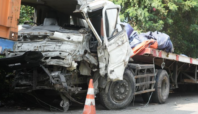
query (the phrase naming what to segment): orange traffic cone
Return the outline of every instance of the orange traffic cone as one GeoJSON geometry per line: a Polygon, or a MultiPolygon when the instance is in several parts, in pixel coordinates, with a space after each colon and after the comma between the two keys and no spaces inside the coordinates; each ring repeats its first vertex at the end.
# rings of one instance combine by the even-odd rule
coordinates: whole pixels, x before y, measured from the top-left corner
{"type": "Polygon", "coordinates": [[[83,114],[96,114],[95,103],[94,92],[93,79],[90,79],[89,85],[86,98],[84,109],[83,114]]]}

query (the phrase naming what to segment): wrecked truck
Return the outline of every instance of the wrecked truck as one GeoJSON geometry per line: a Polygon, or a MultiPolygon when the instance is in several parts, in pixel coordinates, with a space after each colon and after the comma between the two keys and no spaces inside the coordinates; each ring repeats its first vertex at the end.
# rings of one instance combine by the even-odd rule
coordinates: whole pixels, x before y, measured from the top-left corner
{"type": "Polygon", "coordinates": [[[88,1],[78,0],[22,0],[22,4],[31,6],[35,8],[34,20],[36,25],[32,26],[27,24],[22,26],[22,28],[18,33],[18,39],[15,43],[12,52],[11,50],[6,52],[6,58],[1,59],[1,65],[5,69],[14,70],[14,75],[13,86],[16,91],[28,92],[41,89],[52,89],[58,91],[62,99],[60,104],[66,112],[68,110],[70,101],[80,103],[72,96],[83,92],[86,93],[88,81],[92,77],[94,80],[95,95],[96,94],[100,93],[100,98],[104,105],[109,109],[118,109],[127,106],[131,101],[133,97],[129,80],[124,78],[123,77],[124,72],[132,53],[124,26],[120,23],[119,14],[120,10],[120,6],[116,5],[109,1],[105,0],[88,1]],[[116,101],[105,96],[110,94],[106,91],[115,91],[107,88],[111,83],[124,79],[124,82],[121,81],[121,85],[122,89],[120,95],[122,97],[115,97],[116,101]]]}
{"type": "Polygon", "coordinates": [[[33,20],[34,26],[24,24],[18,34],[18,41],[14,42],[13,50],[5,50],[5,57],[0,59],[0,67],[9,71],[13,71],[12,75],[8,75],[7,77],[13,76],[13,88],[18,92],[30,92],[40,90],[55,90],[61,98],[60,105],[66,112],[72,103],[83,104],[84,101],[80,101],[79,97],[82,97],[82,93],[86,95],[89,79],[93,78],[94,84],[94,90],[96,97],[105,108],[110,109],[117,109],[124,108],[131,103],[135,95],[142,95],[143,100],[148,103],[152,101],[160,104],[165,103],[168,98],[170,89],[182,88],[182,91],[190,87],[189,90],[194,88],[186,85],[195,85],[198,83],[197,71],[198,59],[172,53],[168,53],[162,50],[159,50],[147,47],[141,48],[138,53],[133,52],[129,45],[128,37],[124,27],[119,18],[120,6],[106,0],[69,0],[22,0],[22,4],[31,6],[35,8],[35,11],[33,20]]]}

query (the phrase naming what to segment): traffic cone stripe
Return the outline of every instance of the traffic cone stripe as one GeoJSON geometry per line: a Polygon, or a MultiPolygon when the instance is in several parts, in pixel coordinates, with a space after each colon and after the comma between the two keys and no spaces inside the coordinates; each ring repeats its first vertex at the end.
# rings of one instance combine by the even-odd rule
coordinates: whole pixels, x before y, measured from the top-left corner
{"type": "Polygon", "coordinates": [[[88,88],[94,88],[93,83],[93,79],[90,79],[89,86],[88,88]]]}
{"type": "Polygon", "coordinates": [[[94,95],[91,95],[87,94],[86,98],[89,99],[94,99],[95,98],[94,95]]]}
{"type": "Polygon", "coordinates": [[[89,88],[87,92],[87,94],[91,94],[94,95],[94,89],[93,88],[89,88]]]}
{"type": "Polygon", "coordinates": [[[85,104],[85,105],[92,106],[92,105],[95,106],[95,100],[93,99],[86,99],[85,104]]]}
{"type": "Polygon", "coordinates": [[[96,114],[95,106],[92,105],[92,106],[85,105],[83,112],[83,114],[96,114]]]}

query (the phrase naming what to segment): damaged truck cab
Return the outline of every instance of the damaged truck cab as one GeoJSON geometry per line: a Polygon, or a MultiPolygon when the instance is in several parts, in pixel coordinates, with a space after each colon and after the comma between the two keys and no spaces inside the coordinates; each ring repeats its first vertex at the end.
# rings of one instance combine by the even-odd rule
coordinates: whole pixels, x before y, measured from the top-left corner
{"type": "MultiPolygon", "coordinates": [[[[93,77],[95,92],[100,94],[101,102],[105,103],[105,107],[109,109],[116,109],[125,107],[131,102],[134,92],[131,91],[130,80],[135,80],[131,77],[123,78],[125,69],[132,54],[132,50],[131,50],[126,32],[119,19],[120,6],[106,0],[87,1],[79,0],[78,1],[72,0],[69,1],[65,0],[22,0],[22,4],[29,5],[35,8],[35,13],[34,20],[37,25],[31,26],[23,25],[23,29],[18,32],[18,36],[19,40],[15,43],[13,51],[6,51],[6,58],[1,59],[3,68],[5,68],[14,70],[14,74],[15,76],[13,84],[14,89],[28,92],[40,89],[48,89],[57,90],[62,98],[61,105],[65,111],[69,109],[69,100],[81,104],[80,102],[75,99],[74,95],[81,93],[86,93],[88,80],[93,77]],[[113,100],[106,96],[108,89],[115,89],[110,87],[111,82],[118,81],[121,80],[121,86],[123,89],[121,93],[123,97],[113,97],[113,100]]],[[[114,84],[116,88],[119,85],[114,84]]]]}

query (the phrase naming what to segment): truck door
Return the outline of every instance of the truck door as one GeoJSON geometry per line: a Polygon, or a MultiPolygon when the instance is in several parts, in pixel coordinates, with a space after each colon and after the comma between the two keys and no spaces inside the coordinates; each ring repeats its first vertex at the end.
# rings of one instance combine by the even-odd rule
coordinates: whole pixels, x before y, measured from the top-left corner
{"type": "Polygon", "coordinates": [[[98,52],[104,52],[104,55],[102,56],[99,55],[100,73],[105,69],[109,79],[114,81],[123,79],[123,75],[124,71],[129,59],[132,54],[132,51],[129,45],[128,37],[124,28],[122,28],[120,23],[119,22],[119,13],[120,7],[118,6],[113,5],[112,7],[105,6],[102,13],[103,17],[103,46],[98,48],[98,52]],[[106,67],[101,68],[101,66],[103,66],[105,65],[106,67]],[[104,62],[104,61],[106,61],[106,66],[104,62]]]}

